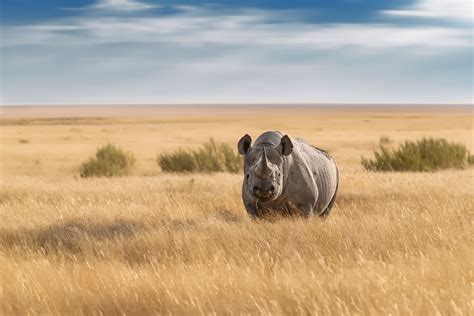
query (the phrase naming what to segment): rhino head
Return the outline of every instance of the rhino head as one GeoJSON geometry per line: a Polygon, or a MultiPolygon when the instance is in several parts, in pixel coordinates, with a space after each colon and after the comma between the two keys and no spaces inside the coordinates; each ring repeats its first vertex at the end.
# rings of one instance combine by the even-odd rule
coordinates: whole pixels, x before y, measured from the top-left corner
{"type": "Polygon", "coordinates": [[[285,161],[284,157],[290,155],[293,149],[293,145],[289,137],[286,135],[282,137],[280,143],[276,146],[269,144],[259,144],[251,146],[252,140],[249,135],[245,135],[240,140],[238,144],[238,150],[240,154],[245,156],[244,165],[244,176],[245,174],[243,189],[248,195],[261,202],[266,202],[275,200],[280,196],[283,191],[283,187],[285,168],[285,161]]]}

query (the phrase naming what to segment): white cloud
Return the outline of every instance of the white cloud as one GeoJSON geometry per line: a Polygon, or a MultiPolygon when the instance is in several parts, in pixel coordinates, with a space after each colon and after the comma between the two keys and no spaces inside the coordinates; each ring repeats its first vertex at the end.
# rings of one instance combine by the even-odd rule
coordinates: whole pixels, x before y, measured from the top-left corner
{"type": "Polygon", "coordinates": [[[384,14],[394,16],[411,17],[434,18],[443,18],[461,20],[472,21],[473,15],[473,4],[472,0],[421,0],[410,6],[403,9],[395,10],[387,10],[383,11],[384,14]]]}
{"type": "Polygon", "coordinates": [[[322,102],[340,102],[439,103],[472,102],[472,91],[470,87],[469,70],[458,73],[456,57],[465,58],[466,54],[459,54],[452,58],[441,58],[432,55],[419,58],[415,57],[405,50],[388,50],[381,54],[366,54],[349,49],[322,52],[306,50],[296,47],[285,49],[273,47],[238,46],[226,50],[214,45],[203,47],[177,47],[173,45],[152,44],[142,48],[118,44],[108,48],[86,46],[79,50],[73,48],[59,47],[36,51],[11,51],[15,56],[13,62],[7,55],[4,70],[4,103],[87,103],[91,104],[108,103],[193,103],[220,102],[224,103],[255,102],[275,103],[322,102]]]}
{"type": "Polygon", "coordinates": [[[172,43],[186,45],[219,44],[226,45],[256,45],[301,46],[313,49],[328,49],[342,47],[357,47],[375,49],[411,47],[424,52],[428,50],[434,51],[439,48],[465,47],[473,45],[470,29],[444,26],[414,26],[410,27],[378,23],[354,24],[267,23],[274,13],[254,11],[231,15],[216,15],[206,10],[190,8],[177,15],[146,17],[90,16],[71,18],[53,23],[46,23],[34,25],[7,27],[4,31],[4,46],[10,46],[27,44],[44,45],[70,45],[116,43],[172,43]]]}
{"type": "Polygon", "coordinates": [[[113,11],[139,11],[151,9],[156,6],[150,4],[139,1],[133,0],[99,0],[99,2],[86,8],[94,10],[113,11]]]}
{"type": "Polygon", "coordinates": [[[318,24],[295,22],[282,18],[282,11],[268,11],[250,10],[221,14],[211,10],[189,6],[179,8],[179,13],[171,15],[151,15],[142,10],[152,9],[149,4],[136,1],[109,1],[99,2],[76,16],[29,25],[2,27],[2,103],[80,103],[232,102],[472,102],[472,73],[470,66],[473,42],[470,27],[456,25],[372,23],[318,24]],[[276,20],[286,23],[267,23],[276,20]]]}

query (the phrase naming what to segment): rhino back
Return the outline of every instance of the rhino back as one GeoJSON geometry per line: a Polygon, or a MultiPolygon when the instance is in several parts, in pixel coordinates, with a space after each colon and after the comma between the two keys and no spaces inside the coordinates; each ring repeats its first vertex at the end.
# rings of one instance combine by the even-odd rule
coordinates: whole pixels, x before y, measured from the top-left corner
{"type": "Polygon", "coordinates": [[[283,136],[282,132],[276,131],[267,131],[260,135],[256,140],[254,144],[254,146],[263,145],[269,145],[275,147],[277,147],[280,143],[283,136]]]}

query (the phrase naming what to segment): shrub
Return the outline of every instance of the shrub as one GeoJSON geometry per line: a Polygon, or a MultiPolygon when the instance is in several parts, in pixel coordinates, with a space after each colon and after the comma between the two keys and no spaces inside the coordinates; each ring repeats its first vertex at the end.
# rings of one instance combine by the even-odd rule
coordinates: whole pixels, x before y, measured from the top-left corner
{"type": "Polygon", "coordinates": [[[157,161],[161,168],[165,172],[231,172],[235,173],[241,170],[243,162],[242,158],[227,144],[217,143],[212,139],[207,143],[203,144],[202,148],[192,151],[188,151],[180,149],[172,153],[166,153],[158,156],[157,161]]]}
{"type": "Polygon", "coordinates": [[[19,141],[18,142],[21,144],[25,144],[30,143],[30,140],[29,139],[21,138],[17,140],[19,141]]]}
{"type": "Polygon", "coordinates": [[[162,170],[166,172],[193,172],[196,170],[197,166],[192,152],[189,152],[181,149],[169,154],[163,154],[158,157],[158,162],[162,170]]]}
{"type": "Polygon", "coordinates": [[[91,157],[80,166],[80,173],[81,177],[102,177],[123,176],[128,175],[130,171],[135,164],[135,159],[133,155],[112,144],[108,144],[99,148],[96,153],[95,157],[91,157]]]}
{"type": "Polygon", "coordinates": [[[474,165],[474,155],[471,155],[469,152],[468,159],[468,164],[470,165],[474,165]]]}
{"type": "Polygon", "coordinates": [[[468,152],[465,145],[457,143],[451,143],[444,139],[424,138],[415,142],[407,140],[395,149],[382,140],[379,143],[379,150],[374,151],[375,160],[362,158],[361,163],[365,169],[375,171],[435,171],[441,169],[454,168],[461,169],[467,167],[468,156],[468,152]]]}

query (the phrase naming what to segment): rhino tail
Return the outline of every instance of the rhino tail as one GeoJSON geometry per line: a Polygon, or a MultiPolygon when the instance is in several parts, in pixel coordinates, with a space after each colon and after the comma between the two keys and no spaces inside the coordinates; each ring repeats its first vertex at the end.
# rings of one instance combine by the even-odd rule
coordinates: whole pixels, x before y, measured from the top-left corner
{"type": "Polygon", "coordinates": [[[329,214],[335,202],[339,184],[339,172],[337,166],[336,167],[336,179],[337,177],[336,188],[334,194],[331,200],[326,209],[321,212],[318,216],[322,218],[326,218],[329,214]]]}

